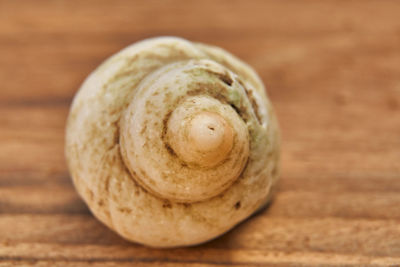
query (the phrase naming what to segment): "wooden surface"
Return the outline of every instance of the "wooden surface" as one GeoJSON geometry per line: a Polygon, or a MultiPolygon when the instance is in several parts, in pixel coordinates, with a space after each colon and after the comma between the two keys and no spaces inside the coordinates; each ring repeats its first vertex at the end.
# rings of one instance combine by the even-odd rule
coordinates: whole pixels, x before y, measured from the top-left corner
{"type": "Polygon", "coordinates": [[[400,1],[163,1],[0,1],[0,266],[18,265],[51,266],[130,266],[134,263],[140,266],[260,266],[400,266],[400,1]],[[279,117],[283,135],[282,158],[282,177],[278,194],[270,208],[252,218],[222,237],[198,247],[167,250],[157,250],[126,242],[94,219],[72,186],[63,155],[64,126],[71,99],[84,78],[107,57],[124,47],[141,39],[160,35],[175,35],[220,46],[232,52],[253,66],[264,80],[279,117]]]}

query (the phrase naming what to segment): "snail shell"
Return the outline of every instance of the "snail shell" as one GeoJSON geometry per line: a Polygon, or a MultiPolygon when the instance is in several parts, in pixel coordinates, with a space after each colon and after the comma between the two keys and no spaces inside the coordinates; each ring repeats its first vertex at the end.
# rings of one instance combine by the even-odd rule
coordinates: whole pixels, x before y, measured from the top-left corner
{"type": "Polygon", "coordinates": [[[279,140],[277,121],[260,79],[250,67],[222,49],[173,37],[160,37],[139,42],[130,46],[111,57],[89,75],[74,98],[68,119],[66,134],[66,156],[70,172],[77,190],[97,218],[126,239],[155,247],[167,247],[193,245],[212,239],[227,231],[267,203],[278,178],[279,140]]]}

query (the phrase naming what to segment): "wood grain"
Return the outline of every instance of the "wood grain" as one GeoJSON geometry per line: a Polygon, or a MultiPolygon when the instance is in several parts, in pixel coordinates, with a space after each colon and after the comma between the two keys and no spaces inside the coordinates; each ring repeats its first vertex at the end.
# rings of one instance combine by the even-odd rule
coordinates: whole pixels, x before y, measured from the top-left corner
{"type": "Polygon", "coordinates": [[[335,1],[243,1],[193,1],[100,1],[0,0],[0,266],[132,266],[265,266],[400,266],[400,37],[400,1],[335,1]],[[73,188],[64,159],[64,128],[70,102],[85,77],[107,57],[126,46],[141,39],[159,35],[174,35],[223,47],[242,58],[256,69],[265,82],[279,117],[283,135],[282,158],[282,178],[277,196],[268,209],[244,222],[232,231],[213,241],[196,247],[165,250],[152,249],[125,241],[94,219],[73,188]]]}

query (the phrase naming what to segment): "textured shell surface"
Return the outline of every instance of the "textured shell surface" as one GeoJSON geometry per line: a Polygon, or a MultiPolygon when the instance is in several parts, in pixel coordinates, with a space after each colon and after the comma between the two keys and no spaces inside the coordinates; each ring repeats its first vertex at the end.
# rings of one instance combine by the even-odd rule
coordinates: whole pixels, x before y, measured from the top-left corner
{"type": "Polygon", "coordinates": [[[210,240],[226,232],[267,204],[272,195],[279,176],[279,133],[277,120],[262,83],[253,69],[227,52],[219,48],[174,37],[159,37],[138,42],[126,48],[109,58],[88,76],[74,98],[68,118],[66,130],[66,156],[70,173],[77,191],[98,219],[126,239],[154,247],[170,247],[194,245],[210,240]]]}

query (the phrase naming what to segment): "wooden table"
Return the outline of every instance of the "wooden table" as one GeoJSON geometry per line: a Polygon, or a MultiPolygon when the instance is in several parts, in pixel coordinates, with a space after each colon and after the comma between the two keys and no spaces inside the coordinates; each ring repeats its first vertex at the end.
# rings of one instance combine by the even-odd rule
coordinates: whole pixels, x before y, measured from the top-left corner
{"type": "Polygon", "coordinates": [[[400,266],[400,1],[394,1],[185,1],[1,1],[0,6],[0,266],[19,265],[50,266],[130,266],[134,263],[141,266],[260,266],[400,266]],[[175,35],[220,46],[232,52],[253,66],[264,80],[279,117],[283,135],[282,158],[282,177],[278,194],[269,209],[245,222],[221,238],[198,247],[167,250],[151,249],[125,241],[94,219],[72,186],[63,155],[64,127],[71,99],[85,77],[108,56],[138,40],[159,35],[175,35]]]}

